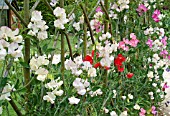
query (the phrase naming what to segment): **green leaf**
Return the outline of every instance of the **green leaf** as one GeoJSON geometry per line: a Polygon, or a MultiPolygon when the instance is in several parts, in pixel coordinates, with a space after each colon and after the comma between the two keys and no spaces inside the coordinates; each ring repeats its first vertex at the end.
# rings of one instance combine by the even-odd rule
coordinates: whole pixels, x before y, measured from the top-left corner
{"type": "Polygon", "coordinates": [[[27,63],[20,61],[20,64],[25,68],[30,68],[30,67],[27,63]]]}
{"type": "Polygon", "coordinates": [[[52,53],[50,52],[54,51],[56,50],[54,48],[50,48],[46,50],[46,53],[52,53]]]}
{"type": "Polygon", "coordinates": [[[7,78],[5,78],[1,77],[0,82],[0,88],[2,88],[6,85],[7,81],[7,78]]]}

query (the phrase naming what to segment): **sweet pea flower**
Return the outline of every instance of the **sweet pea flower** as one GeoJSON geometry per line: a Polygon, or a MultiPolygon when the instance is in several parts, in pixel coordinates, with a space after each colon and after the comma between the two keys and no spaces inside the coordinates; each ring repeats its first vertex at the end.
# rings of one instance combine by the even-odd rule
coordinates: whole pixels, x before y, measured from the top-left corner
{"type": "Polygon", "coordinates": [[[144,12],[147,12],[148,8],[147,8],[142,4],[140,4],[136,10],[138,13],[140,17],[144,12]]]}
{"type": "Polygon", "coordinates": [[[148,39],[149,40],[145,43],[151,48],[152,48],[153,44],[152,45],[153,41],[154,40],[148,39]]]}
{"type": "Polygon", "coordinates": [[[146,110],[142,108],[141,107],[139,115],[141,116],[145,116],[146,110]]]}
{"type": "Polygon", "coordinates": [[[68,99],[70,104],[78,104],[80,101],[80,99],[73,97],[69,98],[68,99]]]}
{"type": "Polygon", "coordinates": [[[162,58],[166,58],[167,54],[168,56],[168,51],[166,50],[164,50],[160,52],[160,55],[164,57],[162,58]]]}
{"type": "Polygon", "coordinates": [[[160,21],[159,17],[160,13],[161,15],[160,10],[156,9],[153,14],[152,17],[155,22],[159,22],[160,21]]]}
{"type": "Polygon", "coordinates": [[[153,110],[151,111],[153,115],[156,115],[157,113],[155,105],[154,107],[153,105],[151,109],[153,110]]]}
{"type": "Polygon", "coordinates": [[[167,37],[166,36],[162,38],[161,41],[164,46],[168,45],[167,44],[166,40],[167,42],[167,37]]]}
{"type": "Polygon", "coordinates": [[[102,12],[102,10],[100,6],[99,6],[96,8],[96,12],[102,12]]]}

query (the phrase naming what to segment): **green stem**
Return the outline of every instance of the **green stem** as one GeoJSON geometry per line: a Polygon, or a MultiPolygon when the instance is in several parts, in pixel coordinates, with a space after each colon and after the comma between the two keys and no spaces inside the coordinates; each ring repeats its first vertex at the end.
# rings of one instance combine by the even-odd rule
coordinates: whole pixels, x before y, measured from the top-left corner
{"type": "MultiPolygon", "coordinates": [[[[51,6],[49,4],[47,0],[44,0],[45,5],[46,5],[51,12],[53,12],[53,10],[51,6]]],[[[64,1],[65,0],[63,0],[63,1],[64,1]]]]}
{"type": "MultiPolygon", "coordinates": [[[[87,26],[84,22],[83,27],[84,31],[83,44],[83,57],[85,57],[87,53],[87,26]]],[[[89,5],[88,4],[87,0],[85,0],[85,6],[89,5]]],[[[86,10],[86,7],[85,8],[86,10]]]]}
{"type": "MultiPolygon", "coordinates": [[[[25,43],[25,52],[24,59],[25,63],[29,65],[30,55],[30,38],[25,38],[24,45],[25,43]]],[[[29,4],[30,0],[24,0],[24,19],[27,25],[29,23],[30,15],[29,4]]],[[[25,85],[27,85],[30,81],[30,69],[28,68],[24,68],[24,80],[25,78],[24,82],[25,80],[25,85]]],[[[27,102],[26,107],[26,111],[28,112],[29,110],[28,105],[28,101],[29,97],[28,99],[30,92],[30,86],[29,84],[26,88],[27,92],[26,90],[25,99],[26,104],[27,102]]]]}
{"type": "Polygon", "coordinates": [[[104,0],[104,4],[106,11],[104,12],[106,12],[105,16],[104,27],[104,31],[105,33],[108,32],[108,28],[109,24],[107,20],[105,19],[108,19],[107,14],[107,13],[109,6],[108,0],[104,0]]]}
{"type": "Polygon", "coordinates": [[[71,60],[75,60],[73,58],[73,55],[71,45],[69,37],[67,33],[65,31],[64,33],[66,37],[67,42],[69,49],[71,60]]]}
{"type": "Polygon", "coordinates": [[[90,22],[87,15],[86,11],[83,5],[81,3],[80,6],[83,11],[86,23],[89,28],[91,39],[93,44],[95,44],[94,37],[93,36],[93,32],[91,27],[90,22]]]}
{"type": "MultiPolygon", "coordinates": [[[[65,44],[64,38],[64,34],[61,30],[61,76],[65,87],[65,81],[64,74],[65,66],[64,65],[65,59],[64,54],[65,56],[65,46],[64,42],[65,44]]],[[[60,0],[60,7],[63,8],[64,6],[64,0],[60,0]]]]}
{"type": "Polygon", "coordinates": [[[18,116],[22,116],[22,114],[15,103],[11,97],[10,98],[11,100],[9,102],[17,114],[18,116]]]}

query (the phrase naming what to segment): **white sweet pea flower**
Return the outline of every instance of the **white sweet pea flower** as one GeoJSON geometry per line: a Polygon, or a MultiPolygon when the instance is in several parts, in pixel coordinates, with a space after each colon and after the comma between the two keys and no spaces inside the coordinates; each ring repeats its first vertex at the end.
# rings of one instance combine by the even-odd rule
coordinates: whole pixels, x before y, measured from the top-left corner
{"type": "Polygon", "coordinates": [[[2,48],[9,47],[10,43],[4,40],[5,39],[0,39],[0,48],[2,48]]]}
{"type": "Polygon", "coordinates": [[[48,36],[47,31],[39,31],[38,34],[37,38],[40,40],[43,40],[48,38],[48,36]]]}
{"type": "Polygon", "coordinates": [[[120,116],[128,116],[128,115],[127,111],[125,111],[121,113],[120,116]]]}
{"type": "Polygon", "coordinates": [[[58,2],[58,0],[51,0],[50,5],[53,7],[55,7],[58,2]]]}
{"type": "Polygon", "coordinates": [[[54,92],[47,92],[47,96],[46,94],[43,98],[43,100],[46,100],[47,102],[51,102],[51,104],[54,104],[54,101],[56,97],[53,93],[54,92]]]}
{"type": "Polygon", "coordinates": [[[149,71],[147,75],[147,77],[152,78],[154,77],[153,72],[151,71],[149,71]]]}
{"type": "Polygon", "coordinates": [[[128,98],[131,99],[133,99],[133,95],[129,94],[128,93],[128,98]]]}
{"type": "Polygon", "coordinates": [[[22,51],[23,46],[19,46],[19,44],[14,42],[12,43],[8,46],[8,54],[10,54],[14,57],[16,58],[21,57],[23,56],[22,51]]]}
{"type": "Polygon", "coordinates": [[[80,101],[80,99],[73,97],[69,98],[68,99],[70,104],[78,104],[80,101]]]}
{"type": "Polygon", "coordinates": [[[41,21],[42,19],[41,11],[33,11],[32,14],[31,20],[32,22],[41,21]]]}
{"type": "Polygon", "coordinates": [[[92,68],[92,66],[89,61],[84,61],[83,64],[82,69],[87,71],[89,68],[92,68]]]}
{"type": "Polygon", "coordinates": [[[116,98],[117,93],[116,90],[113,90],[113,95],[114,93],[113,98],[116,98]]]}
{"type": "Polygon", "coordinates": [[[134,105],[136,106],[132,107],[136,110],[140,110],[140,106],[137,104],[134,105]]]}
{"type": "Polygon", "coordinates": [[[105,113],[109,113],[109,111],[105,106],[103,109],[105,113]]]}
{"type": "Polygon", "coordinates": [[[48,74],[48,70],[47,70],[44,68],[41,67],[37,70],[36,70],[35,74],[42,75],[47,75],[48,74]]]}
{"type": "Polygon", "coordinates": [[[73,28],[74,26],[75,30],[80,31],[80,22],[76,22],[78,23],[74,22],[73,24],[73,28]]]}
{"type": "Polygon", "coordinates": [[[6,100],[10,101],[12,99],[8,98],[12,95],[10,93],[12,90],[15,91],[14,85],[11,86],[8,82],[7,84],[3,89],[2,93],[5,93],[0,96],[0,100],[6,100]]]}
{"type": "Polygon", "coordinates": [[[39,66],[42,65],[48,65],[49,64],[49,60],[45,58],[47,57],[44,56],[39,56],[37,59],[37,63],[39,66]]]}
{"type": "Polygon", "coordinates": [[[122,96],[122,99],[125,100],[126,98],[126,96],[122,96]]]}
{"type": "Polygon", "coordinates": [[[60,29],[65,29],[65,28],[62,21],[60,20],[55,20],[54,22],[54,26],[60,29]]]}
{"type": "Polygon", "coordinates": [[[2,48],[0,50],[0,60],[4,60],[6,55],[7,55],[6,49],[2,48]]]}
{"type": "Polygon", "coordinates": [[[85,95],[86,91],[86,89],[80,89],[78,92],[79,95],[85,95]]]}
{"type": "Polygon", "coordinates": [[[113,112],[110,112],[110,116],[118,116],[115,111],[111,111],[113,112]]]}
{"type": "Polygon", "coordinates": [[[37,63],[37,58],[36,60],[34,56],[30,61],[29,65],[30,65],[31,70],[37,70],[39,66],[37,63]]]}
{"type": "Polygon", "coordinates": [[[37,80],[44,82],[47,76],[48,75],[38,75],[37,78],[37,80]]]}
{"type": "Polygon", "coordinates": [[[23,39],[24,38],[20,35],[16,36],[12,38],[11,38],[13,42],[20,43],[22,43],[23,39]]]}
{"type": "Polygon", "coordinates": [[[56,89],[53,91],[54,95],[58,96],[62,96],[64,92],[63,90],[58,90],[56,89]]]}
{"type": "Polygon", "coordinates": [[[51,63],[57,65],[60,61],[61,63],[61,55],[59,54],[55,54],[53,57],[52,61],[53,62],[51,63]]]}
{"type": "MultiPolygon", "coordinates": [[[[73,12],[69,18],[69,21],[71,21],[75,19],[75,14],[73,12]]],[[[69,15],[70,15],[70,14],[69,13],[69,15]]]]}
{"type": "Polygon", "coordinates": [[[88,76],[91,77],[96,77],[97,76],[96,71],[96,69],[94,68],[90,68],[88,71],[88,76]]]}

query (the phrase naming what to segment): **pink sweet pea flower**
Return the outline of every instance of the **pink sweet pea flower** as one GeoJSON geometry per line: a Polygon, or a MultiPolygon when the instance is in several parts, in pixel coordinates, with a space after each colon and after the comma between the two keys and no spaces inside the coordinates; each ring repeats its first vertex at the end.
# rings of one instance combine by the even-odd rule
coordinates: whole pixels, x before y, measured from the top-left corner
{"type": "Polygon", "coordinates": [[[100,29],[100,25],[101,25],[99,21],[97,22],[95,19],[94,26],[94,27],[97,33],[101,31],[100,29]]]}
{"type": "Polygon", "coordinates": [[[154,107],[153,105],[151,109],[152,109],[151,113],[152,111],[152,114],[156,115],[157,113],[155,105],[154,107]]]}
{"type": "Polygon", "coordinates": [[[145,116],[146,110],[142,108],[141,107],[139,115],[141,116],[145,116]]]}
{"type": "Polygon", "coordinates": [[[162,58],[166,58],[166,57],[168,54],[167,50],[164,50],[160,52],[160,55],[164,57],[162,58]]]}
{"type": "Polygon", "coordinates": [[[129,41],[129,45],[133,46],[131,47],[136,47],[139,41],[140,40],[134,39],[132,39],[129,41]]]}
{"type": "Polygon", "coordinates": [[[136,39],[136,35],[133,33],[131,33],[130,36],[130,38],[135,39],[136,39]]]}
{"type": "Polygon", "coordinates": [[[102,10],[100,6],[99,6],[96,8],[96,12],[102,12],[102,10]]]}
{"type": "Polygon", "coordinates": [[[123,42],[126,44],[129,44],[129,40],[125,38],[123,38],[123,42]]]}
{"type": "Polygon", "coordinates": [[[158,16],[161,14],[160,11],[161,10],[156,9],[153,14],[152,17],[155,22],[159,22],[160,20],[158,16]]]}
{"type": "Polygon", "coordinates": [[[168,55],[168,59],[170,60],[170,55],[168,55]]]}
{"type": "Polygon", "coordinates": [[[146,43],[151,49],[152,47],[153,40],[149,39],[148,40],[146,43]]]}
{"type": "Polygon", "coordinates": [[[166,36],[162,38],[161,41],[165,47],[167,44],[166,39],[167,41],[167,37],[166,36]]]}
{"type": "Polygon", "coordinates": [[[138,13],[140,17],[144,12],[147,12],[148,8],[146,8],[142,3],[141,6],[140,4],[136,10],[138,13]]]}

